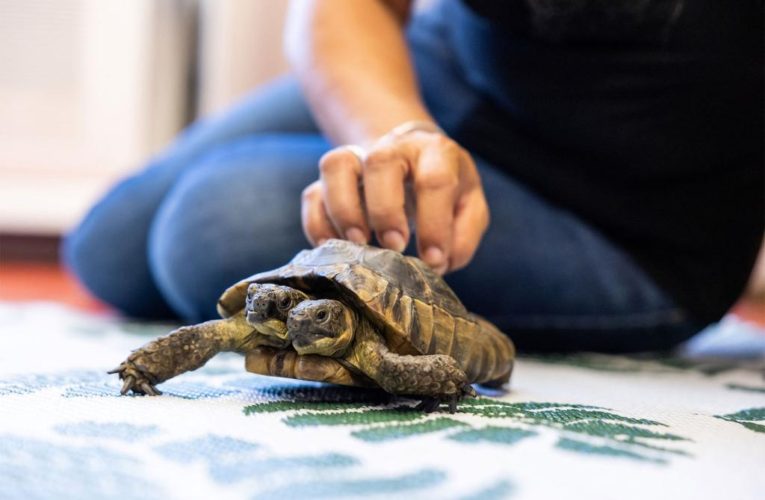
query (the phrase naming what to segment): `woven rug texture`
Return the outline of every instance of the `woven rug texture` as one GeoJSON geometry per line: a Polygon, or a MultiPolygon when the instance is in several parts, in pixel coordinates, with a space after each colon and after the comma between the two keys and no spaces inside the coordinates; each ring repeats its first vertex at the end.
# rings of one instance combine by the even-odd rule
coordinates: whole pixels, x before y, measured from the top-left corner
{"type": "Polygon", "coordinates": [[[765,365],[762,357],[748,360],[709,358],[709,353],[765,354],[765,334],[751,325],[729,318],[688,344],[681,357],[627,357],[586,354],[519,358],[509,392],[482,390],[478,398],[463,401],[455,415],[444,411],[426,415],[413,410],[414,401],[389,398],[380,392],[258,376],[245,372],[242,356],[220,354],[205,367],[162,384],[162,397],[120,397],[118,377],[105,374],[135,348],[177,325],[140,323],[82,313],[49,303],[0,304],[0,499],[181,498],[249,499],[328,498],[546,499],[550,498],[627,499],[765,499],[765,365]]]}

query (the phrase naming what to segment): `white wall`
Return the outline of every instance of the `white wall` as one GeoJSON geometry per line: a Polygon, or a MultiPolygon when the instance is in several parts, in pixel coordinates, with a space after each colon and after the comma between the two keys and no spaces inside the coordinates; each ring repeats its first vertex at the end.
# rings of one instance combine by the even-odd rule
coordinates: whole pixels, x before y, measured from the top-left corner
{"type": "Polygon", "coordinates": [[[282,34],[288,2],[284,0],[202,0],[200,31],[201,41],[199,82],[200,90],[198,105],[202,116],[221,109],[261,84],[288,70],[288,66],[282,51],[282,34]]]}
{"type": "Polygon", "coordinates": [[[149,156],[169,142],[188,118],[188,103],[196,101],[204,114],[220,109],[244,93],[287,69],[281,52],[281,33],[286,5],[285,1],[255,0],[0,0],[0,232],[58,234],[75,224],[91,204],[117,180],[143,164],[149,156]],[[199,95],[189,96],[188,76],[197,65],[190,58],[199,48],[199,95]],[[202,39],[192,39],[195,13],[200,12],[199,28],[202,39]]]}
{"type": "Polygon", "coordinates": [[[182,123],[184,115],[189,26],[191,4],[178,0],[0,0],[0,232],[57,233],[71,226],[101,192],[172,137],[182,123]]]}

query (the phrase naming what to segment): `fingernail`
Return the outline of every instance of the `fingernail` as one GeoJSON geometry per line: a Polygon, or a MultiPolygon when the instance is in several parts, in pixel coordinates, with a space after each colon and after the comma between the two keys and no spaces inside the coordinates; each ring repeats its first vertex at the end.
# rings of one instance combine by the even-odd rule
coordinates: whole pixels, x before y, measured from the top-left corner
{"type": "Polygon", "coordinates": [[[432,246],[427,248],[423,255],[423,259],[430,267],[434,269],[437,273],[442,274],[446,271],[447,265],[444,252],[439,248],[435,246],[432,246]]]}
{"type": "Polygon", "coordinates": [[[366,244],[367,240],[364,234],[360,229],[356,227],[352,227],[347,230],[345,234],[346,235],[346,239],[358,244],[366,244]]]}
{"type": "Polygon", "coordinates": [[[402,252],[406,247],[406,242],[403,236],[399,231],[393,230],[388,230],[382,234],[382,242],[385,247],[392,249],[398,252],[402,252]]]}

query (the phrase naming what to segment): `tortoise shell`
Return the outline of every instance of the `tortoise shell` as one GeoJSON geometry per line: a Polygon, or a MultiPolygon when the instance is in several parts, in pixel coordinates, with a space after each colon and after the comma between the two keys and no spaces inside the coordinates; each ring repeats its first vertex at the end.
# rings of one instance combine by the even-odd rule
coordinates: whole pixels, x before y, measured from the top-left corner
{"type": "Polygon", "coordinates": [[[473,314],[469,313],[445,281],[420,260],[393,251],[342,240],[330,240],[315,249],[301,251],[286,265],[271,271],[256,274],[237,283],[224,292],[218,303],[218,311],[224,318],[235,314],[244,307],[248,287],[252,283],[271,283],[291,286],[314,296],[325,298],[337,297],[353,305],[379,326],[384,333],[389,348],[400,354],[450,354],[464,367],[493,365],[504,356],[513,356],[512,343],[491,324],[473,314]],[[492,334],[481,335],[489,330],[492,334]],[[477,340],[481,347],[475,346],[477,340]]]}

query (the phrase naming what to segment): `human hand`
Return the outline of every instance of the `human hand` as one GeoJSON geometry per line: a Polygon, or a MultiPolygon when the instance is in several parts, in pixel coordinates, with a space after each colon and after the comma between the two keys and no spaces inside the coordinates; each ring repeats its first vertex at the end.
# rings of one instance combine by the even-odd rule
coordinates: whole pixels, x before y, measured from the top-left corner
{"type": "Polygon", "coordinates": [[[388,134],[371,147],[364,158],[354,153],[352,148],[342,146],[329,151],[320,160],[320,179],[307,187],[302,195],[302,220],[304,232],[311,243],[316,245],[329,238],[343,238],[359,243],[368,243],[372,230],[381,246],[398,251],[404,250],[411,235],[406,210],[408,202],[415,207],[413,216],[419,256],[439,274],[464,267],[472,258],[489,223],[489,211],[477,169],[469,153],[443,133],[414,130],[403,134],[388,134]],[[407,185],[412,187],[411,200],[407,200],[407,185]]]}

